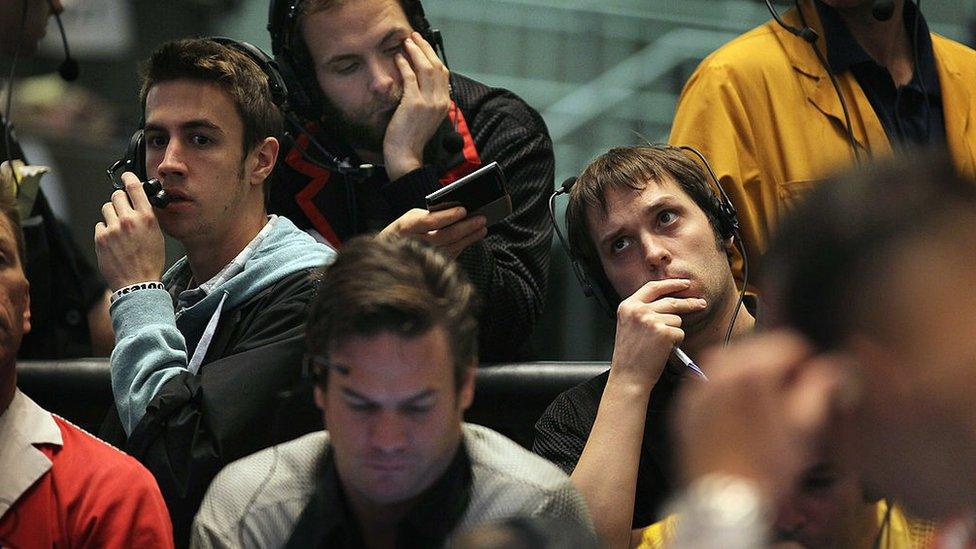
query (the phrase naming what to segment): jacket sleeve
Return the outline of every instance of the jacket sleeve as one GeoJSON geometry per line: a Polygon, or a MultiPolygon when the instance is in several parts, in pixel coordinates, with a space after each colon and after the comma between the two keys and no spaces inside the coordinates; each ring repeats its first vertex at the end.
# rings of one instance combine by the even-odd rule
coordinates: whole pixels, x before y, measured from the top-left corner
{"type": "MultiPolygon", "coordinates": [[[[738,87],[739,77],[725,64],[706,59],[691,76],[679,99],[669,140],[670,144],[677,146],[687,145],[698,149],[708,160],[723,188],[729,196],[737,211],[741,236],[750,260],[750,289],[754,290],[759,272],[759,258],[765,250],[769,233],[761,195],[762,178],[760,165],[755,152],[755,130],[748,115],[749,111],[738,87]]],[[[732,263],[733,275],[741,286],[743,271],[742,256],[735,250],[732,263]]],[[[761,108],[751,104],[752,109],[761,108]]]]}
{"type": "Polygon", "coordinates": [[[116,343],[110,359],[112,388],[119,417],[126,435],[130,434],[142,418],[151,399],[168,380],[181,373],[186,372],[187,358],[186,341],[175,324],[175,315],[170,295],[162,288],[136,291],[122,296],[111,305],[110,311],[116,336],[116,343]]]}
{"type": "Polygon", "coordinates": [[[568,475],[572,474],[579,460],[585,446],[589,433],[580,431],[581,422],[572,403],[564,393],[556,398],[535,425],[535,437],[531,451],[553,463],[568,475]]]}
{"type": "MultiPolygon", "coordinates": [[[[171,513],[177,545],[186,544],[193,517],[211,480],[225,464],[258,450],[322,427],[321,416],[314,407],[310,391],[295,390],[302,380],[302,360],[304,349],[304,321],[314,287],[306,271],[275,286],[256,303],[247,304],[255,312],[225,322],[222,317],[221,330],[234,330],[234,341],[223,357],[205,363],[197,376],[184,370],[170,377],[148,405],[146,413],[129,438],[125,449],[141,460],[156,476],[171,513]]],[[[213,342],[223,337],[219,329],[213,342]]]]}
{"type": "MultiPolygon", "coordinates": [[[[477,289],[482,302],[480,320],[480,358],[490,362],[525,359],[524,347],[542,310],[547,287],[552,228],[548,216],[548,198],[554,187],[554,158],[551,140],[542,118],[518,97],[503,90],[492,90],[478,105],[464,113],[482,164],[497,161],[504,171],[507,190],[511,196],[513,211],[506,219],[490,228],[485,239],[461,251],[458,260],[477,289]]],[[[423,207],[425,195],[441,187],[432,166],[426,165],[384,185],[382,191],[395,210],[403,212],[412,207],[423,207]]],[[[457,90],[467,85],[463,82],[454,82],[457,90]]]]}

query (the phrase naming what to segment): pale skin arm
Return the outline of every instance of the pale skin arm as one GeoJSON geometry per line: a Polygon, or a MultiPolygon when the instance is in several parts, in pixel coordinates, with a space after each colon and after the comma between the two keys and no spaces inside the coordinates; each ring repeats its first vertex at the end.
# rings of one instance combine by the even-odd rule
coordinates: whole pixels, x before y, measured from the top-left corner
{"type": "Polygon", "coordinates": [[[432,212],[416,208],[410,210],[382,230],[380,234],[386,235],[390,234],[419,237],[439,248],[454,259],[463,249],[485,237],[487,233],[485,216],[473,216],[468,219],[466,211],[462,206],[448,209],[432,212]]]}
{"type": "Polygon", "coordinates": [[[673,298],[664,296],[686,289],[690,283],[686,279],[650,281],[621,303],[617,312],[617,331],[609,376],[590,435],[571,478],[583,495],[594,519],[597,532],[610,548],[630,547],[631,532],[638,468],[645,425],[646,411],[651,391],[661,375],[671,350],[683,340],[680,315],[705,309],[705,301],[697,298],[673,298]]]}

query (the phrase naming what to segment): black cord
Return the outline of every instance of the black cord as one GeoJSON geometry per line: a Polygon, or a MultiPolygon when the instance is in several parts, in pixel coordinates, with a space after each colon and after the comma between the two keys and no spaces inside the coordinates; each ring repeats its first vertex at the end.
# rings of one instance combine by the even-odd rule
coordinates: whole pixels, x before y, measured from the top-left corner
{"type": "Polygon", "coordinates": [[[885,513],[871,548],[879,549],[882,537],[890,525],[890,520],[893,504],[889,499],[885,499],[886,508],[885,513]]]}
{"type": "Polygon", "coordinates": [[[746,253],[745,246],[737,229],[734,236],[736,246],[739,250],[743,261],[743,280],[736,306],[731,319],[725,337],[724,344],[729,345],[736,320],[743,303],[746,290],[748,285],[749,275],[749,271],[748,254],[746,253]]]}
{"type": "Polygon", "coordinates": [[[918,42],[919,44],[919,23],[922,16],[921,7],[921,0],[917,0],[915,19],[913,23],[913,52],[914,70],[918,77],[926,108],[925,112],[926,130],[926,141],[928,144],[931,140],[931,103],[925,83],[925,77],[922,73],[919,63],[918,42]]]}
{"type": "Polygon", "coordinates": [[[19,179],[14,168],[13,161],[13,153],[11,149],[12,131],[12,121],[11,117],[12,105],[12,98],[14,90],[15,71],[25,33],[29,0],[23,0],[20,26],[18,31],[16,43],[8,78],[4,112],[1,115],[7,120],[4,129],[4,139],[5,149],[12,180],[15,185],[15,199],[19,188],[19,179]]]}
{"type": "MultiPolygon", "coordinates": [[[[840,102],[844,116],[845,128],[849,144],[854,155],[857,164],[861,166],[863,162],[853,132],[853,128],[848,107],[837,78],[824,55],[817,46],[816,40],[812,41],[807,40],[813,50],[818,60],[826,71],[840,102]]],[[[799,0],[795,0],[796,8],[804,28],[809,28],[804,14],[799,4],[799,0]]]]}

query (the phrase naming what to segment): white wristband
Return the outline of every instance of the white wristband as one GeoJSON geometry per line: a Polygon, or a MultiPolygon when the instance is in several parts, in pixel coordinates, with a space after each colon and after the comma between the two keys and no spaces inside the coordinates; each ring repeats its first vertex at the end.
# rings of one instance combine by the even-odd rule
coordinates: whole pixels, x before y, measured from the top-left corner
{"type": "Polygon", "coordinates": [[[121,288],[113,293],[110,299],[110,304],[113,303],[122,296],[133,292],[141,290],[156,289],[165,290],[165,287],[162,282],[156,281],[152,281],[148,282],[143,282],[130,285],[121,288]]]}
{"type": "Polygon", "coordinates": [[[670,511],[679,515],[677,530],[673,546],[683,549],[692,549],[717,547],[742,548],[766,547],[772,512],[756,485],[745,479],[728,475],[712,474],[698,480],[687,488],[670,511]]]}

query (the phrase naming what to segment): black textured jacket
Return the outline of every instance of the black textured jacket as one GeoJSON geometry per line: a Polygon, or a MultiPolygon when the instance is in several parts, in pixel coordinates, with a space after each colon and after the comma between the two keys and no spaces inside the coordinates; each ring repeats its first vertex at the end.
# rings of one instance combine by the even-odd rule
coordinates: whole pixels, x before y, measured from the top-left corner
{"type": "MultiPolygon", "coordinates": [[[[296,148],[283,152],[271,190],[269,212],[285,215],[302,229],[314,229],[338,249],[343,241],[357,234],[378,230],[410,209],[425,207],[424,196],[491,161],[497,161],[504,171],[514,211],[506,220],[491,227],[486,238],[464,250],[457,259],[479,291],[483,305],[480,317],[480,358],[485,362],[529,359],[528,338],[541,312],[546,291],[552,229],[548,219],[547,200],[553,189],[554,163],[551,140],[541,116],[518,97],[505,89],[491,88],[463,76],[451,74],[454,101],[461,115],[456,124],[465,144],[462,152],[451,154],[428,144],[425,166],[390,182],[382,170],[365,180],[330,173],[304,159],[298,148],[313,157],[317,155],[304,136],[296,140],[296,148]]],[[[357,165],[355,154],[326,130],[315,130],[318,139],[343,158],[348,157],[357,165]]]]}
{"type": "Polygon", "coordinates": [[[114,404],[107,417],[100,436],[137,458],[152,472],[159,485],[171,515],[176,546],[187,546],[193,518],[211,481],[224,465],[259,450],[322,428],[322,416],[314,406],[310,388],[302,382],[305,317],[316,286],[311,270],[301,270],[270,286],[239,307],[222,312],[219,323],[197,376],[184,372],[168,380],[150,403],[145,414],[130,437],[126,438],[114,404]]]}
{"type": "MultiPolygon", "coordinates": [[[[93,355],[87,314],[104,296],[107,286],[97,270],[88,261],[75,242],[67,225],[56,217],[41,189],[38,194],[30,217],[22,221],[27,256],[21,259],[30,285],[31,331],[24,335],[18,354],[18,359],[52,359],[89,357],[93,355]]],[[[23,153],[16,139],[11,140],[11,154],[7,153],[3,136],[7,122],[0,115],[0,162],[9,158],[24,159],[23,153]]]]}

